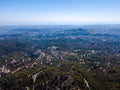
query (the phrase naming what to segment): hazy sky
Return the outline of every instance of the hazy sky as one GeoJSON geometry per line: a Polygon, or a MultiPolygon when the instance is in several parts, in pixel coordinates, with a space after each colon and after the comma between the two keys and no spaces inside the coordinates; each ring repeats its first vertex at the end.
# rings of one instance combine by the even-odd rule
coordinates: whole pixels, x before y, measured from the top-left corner
{"type": "Polygon", "coordinates": [[[44,25],[45,24],[49,25],[52,24],[78,24],[76,25],[83,24],[120,24],[120,0],[0,0],[0,25],[10,25],[15,24],[19,25],[37,24],[37,25],[40,24],[44,25]]]}

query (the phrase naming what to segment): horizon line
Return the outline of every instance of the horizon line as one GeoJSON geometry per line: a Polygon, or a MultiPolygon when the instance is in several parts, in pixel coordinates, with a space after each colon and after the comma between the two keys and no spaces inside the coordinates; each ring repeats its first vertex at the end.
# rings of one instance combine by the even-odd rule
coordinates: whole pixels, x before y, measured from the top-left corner
{"type": "Polygon", "coordinates": [[[91,26],[96,25],[97,26],[98,25],[102,26],[103,25],[120,25],[120,24],[6,24],[4,25],[0,25],[1,26],[91,26]]]}

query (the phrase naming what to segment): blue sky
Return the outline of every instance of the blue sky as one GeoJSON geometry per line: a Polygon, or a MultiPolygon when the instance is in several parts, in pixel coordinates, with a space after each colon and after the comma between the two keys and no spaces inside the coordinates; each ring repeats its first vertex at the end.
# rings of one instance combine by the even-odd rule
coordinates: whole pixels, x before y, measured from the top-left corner
{"type": "Polygon", "coordinates": [[[120,0],[0,0],[0,24],[3,25],[43,25],[64,25],[64,24],[69,25],[74,25],[93,24],[120,24],[120,0]]]}

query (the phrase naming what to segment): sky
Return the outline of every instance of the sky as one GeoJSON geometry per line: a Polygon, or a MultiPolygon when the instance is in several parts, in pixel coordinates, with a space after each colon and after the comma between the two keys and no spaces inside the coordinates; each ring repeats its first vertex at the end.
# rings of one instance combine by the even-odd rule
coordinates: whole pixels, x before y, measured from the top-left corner
{"type": "Polygon", "coordinates": [[[0,25],[72,25],[97,24],[120,24],[120,0],[0,0],[0,25]]]}

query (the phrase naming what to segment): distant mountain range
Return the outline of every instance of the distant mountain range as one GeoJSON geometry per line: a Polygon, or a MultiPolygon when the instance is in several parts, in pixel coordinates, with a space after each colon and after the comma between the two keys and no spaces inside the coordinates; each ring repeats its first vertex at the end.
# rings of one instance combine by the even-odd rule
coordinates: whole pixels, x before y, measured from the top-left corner
{"type": "Polygon", "coordinates": [[[30,30],[37,31],[35,30],[40,30],[40,32],[51,32],[60,31],[73,29],[73,32],[75,28],[76,29],[80,28],[85,30],[93,34],[103,34],[116,35],[120,35],[120,25],[86,25],[84,26],[80,25],[82,26],[76,25],[52,25],[54,26],[50,25],[52,26],[48,25],[44,25],[40,26],[0,26],[0,34],[10,34],[14,33],[23,32],[30,30]]]}

